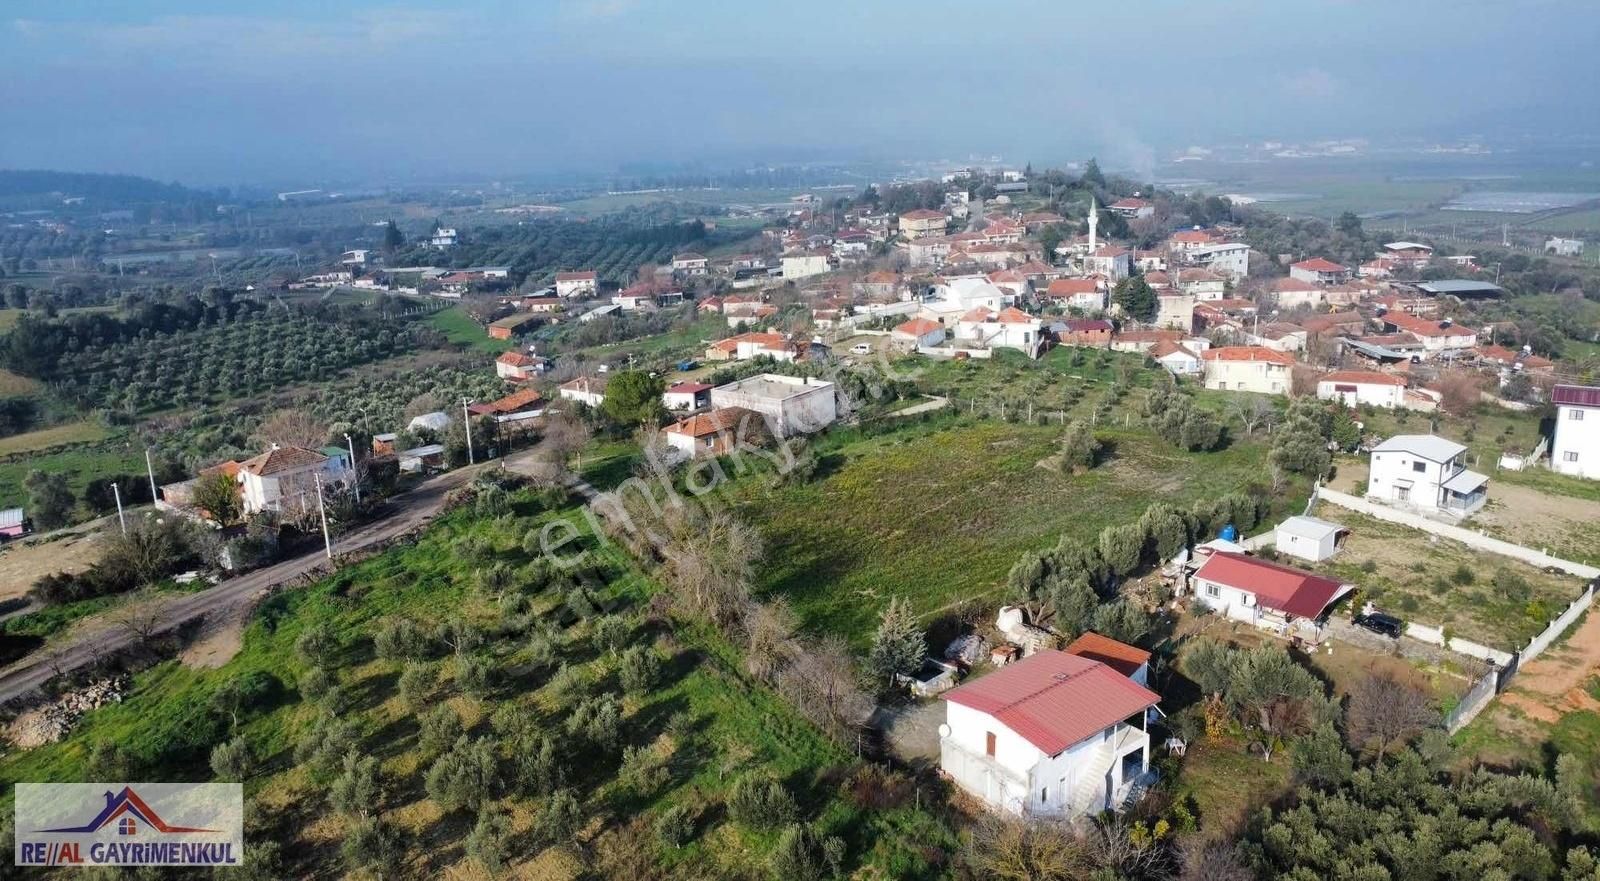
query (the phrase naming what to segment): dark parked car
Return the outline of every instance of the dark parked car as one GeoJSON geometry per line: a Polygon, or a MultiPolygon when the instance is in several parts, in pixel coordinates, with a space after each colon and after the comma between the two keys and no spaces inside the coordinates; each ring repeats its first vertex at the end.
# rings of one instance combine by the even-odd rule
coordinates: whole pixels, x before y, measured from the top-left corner
{"type": "Polygon", "coordinates": [[[1403,631],[1403,625],[1400,620],[1392,616],[1380,613],[1374,613],[1370,615],[1358,616],[1354,623],[1377,634],[1397,639],[1403,631]]]}

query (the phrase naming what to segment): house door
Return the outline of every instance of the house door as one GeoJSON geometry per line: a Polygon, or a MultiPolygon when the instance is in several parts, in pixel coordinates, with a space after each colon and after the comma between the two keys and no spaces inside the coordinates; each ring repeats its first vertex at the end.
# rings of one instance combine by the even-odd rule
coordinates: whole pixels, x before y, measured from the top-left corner
{"type": "Polygon", "coordinates": [[[1395,497],[1397,501],[1408,502],[1410,498],[1410,487],[1395,487],[1395,497]]]}

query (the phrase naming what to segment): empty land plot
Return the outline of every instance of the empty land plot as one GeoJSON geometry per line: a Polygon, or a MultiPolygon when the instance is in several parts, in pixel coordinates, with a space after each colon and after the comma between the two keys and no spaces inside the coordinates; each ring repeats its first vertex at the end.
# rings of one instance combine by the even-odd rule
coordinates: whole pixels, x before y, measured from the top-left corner
{"type": "Polygon", "coordinates": [[[1583,590],[1579,578],[1549,573],[1519,561],[1483,552],[1435,535],[1326,505],[1317,514],[1352,529],[1350,536],[1337,556],[1312,567],[1359,586],[1377,606],[1406,620],[1451,630],[1453,635],[1509,652],[1521,647],[1583,590]]]}
{"type": "Polygon", "coordinates": [[[1008,570],[1025,551],[1052,546],[1063,533],[1091,543],[1105,526],[1132,522],[1154,501],[1183,506],[1243,489],[1260,478],[1264,448],[1245,444],[1215,453],[1187,454],[1143,431],[1117,429],[1100,432],[1111,458],[1086,474],[1073,476],[1038,466],[1058,451],[1060,428],[971,420],[951,415],[865,439],[848,431],[820,439],[816,447],[823,467],[811,482],[774,488],[744,484],[734,490],[744,516],[764,534],[769,550],[756,580],[759,593],[787,595],[807,627],[865,641],[890,596],[904,596],[924,616],[974,599],[992,606],[1000,599],[1008,570]]]}
{"type": "Polygon", "coordinates": [[[88,421],[77,421],[8,437],[0,438],[0,456],[34,452],[68,444],[93,442],[103,440],[109,436],[109,431],[101,425],[88,421]]]}

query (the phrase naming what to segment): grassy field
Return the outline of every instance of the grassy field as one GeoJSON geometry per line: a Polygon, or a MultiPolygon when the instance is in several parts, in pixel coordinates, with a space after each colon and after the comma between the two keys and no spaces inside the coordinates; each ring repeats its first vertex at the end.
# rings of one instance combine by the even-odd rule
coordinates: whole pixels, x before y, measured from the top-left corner
{"type": "Polygon", "coordinates": [[[68,444],[89,443],[100,441],[110,437],[110,431],[98,423],[85,420],[0,438],[0,457],[34,452],[68,444]]]}
{"type": "MultiPolygon", "coordinates": [[[[534,839],[529,829],[548,801],[512,785],[518,728],[550,732],[559,747],[567,740],[563,719],[583,697],[616,693],[617,659],[592,645],[593,619],[566,615],[561,585],[517,579],[512,605],[475,586],[474,569],[492,562],[523,567],[522,534],[549,516],[520,501],[511,515],[489,519],[461,510],[442,518],[418,541],[357,564],[311,587],[277,595],[259,610],[243,635],[242,650],[220,669],[193,669],[171,660],[136,676],[129,698],[89,714],[65,742],[0,756],[0,781],[67,781],[93,776],[86,760],[91,743],[115,743],[127,751],[139,778],[205,781],[211,745],[231,737],[229,717],[206,709],[221,683],[252,675],[267,683],[266,693],[241,714],[236,731],[250,745],[260,769],[245,785],[262,836],[283,844],[285,877],[336,877],[341,861],[337,851],[352,823],[325,808],[329,777],[295,760],[294,748],[323,710],[296,691],[309,666],[294,646],[311,626],[330,626],[338,641],[327,667],[338,679],[342,719],[356,726],[355,754],[377,758],[384,793],[372,810],[397,831],[406,858],[397,878],[486,877],[463,849],[472,813],[445,810],[423,786],[431,760],[420,753],[418,718],[396,693],[400,662],[376,658],[370,640],[380,621],[404,616],[428,627],[455,618],[479,626],[487,639],[474,654],[500,671],[488,692],[461,687],[461,659],[437,652],[423,664],[439,675],[426,703],[455,711],[469,737],[488,739],[503,783],[492,798],[511,814],[511,873],[518,877],[576,877],[551,870],[577,859],[534,839]],[[548,630],[563,672],[529,659],[529,633],[548,630]]],[[[672,878],[749,877],[761,872],[777,836],[730,821],[721,802],[733,781],[753,772],[777,777],[796,795],[803,818],[846,840],[846,864],[889,877],[935,877],[922,848],[954,845],[947,826],[902,801],[897,807],[863,809],[841,795],[839,774],[854,761],[845,750],[826,740],[769,692],[745,679],[736,654],[712,635],[645,621],[635,613],[653,586],[612,551],[595,550],[593,578],[586,579],[593,602],[625,616],[630,644],[648,647],[666,663],[661,686],[621,697],[621,742],[652,755],[662,769],[653,784],[626,784],[618,777],[616,753],[590,751],[562,762],[585,819],[576,837],[602,854],[601,832],[638,822],[642,833],[620,849],[647,852],[672,878]],[[663,848],[648,824],[667,806],[686,806],[695,818],[693,836],[681,849],[663,848]]]]}
{"type": "Polygon", "coordinates": [[[1307,566],[1357,585],[1379,607],[1406,620],[1449,629],[1458,636],[1509,652],[1521,646],[1582,591],[1580,579],[1546,572],[1519,561],[1482,552],[1405,527],[1324,504],[1316,514],[1352,529],[1341,553],[1327,561],[1307,566]]]}
{"type": "Polygon", "coordinates": [[[0,506],[19,505],[25,503],[26,495],[22,488],[22,483],[28,472],[37,469],[52,473],[63,473],[67,475],[69,484],[75,493],[80,493],[91,479],[117,473],[141,473],[144,468],[143,451],[129,448],[113,438],[103,443],[82,447],[24,455],[0,463],[0,506]]]}
{"type": "Polygon", "coordinates": [[[1243,444],[1217,453],[1184,453],[1140,430],[1108,429],[1100,433],[1111,458],[1085,475],[1073,477],[1039,465],[1056,451],[1061,429],[947,416],[868,438],[851,431],[836,432],[817,442],[822,476],[802,485],[738,488],[738,505],[766,537],[770,553],[758,579],[761,592],[788,596],[808,628],[839,633],[863,643],[891,596],[904,596],[925,617],[970,601],[995,603],[1009,569],[1025,551],[1051,545],[1064,533],[1091,542],[1104,526],[1134,521],[1154,500],[1183,505],[1242,489],[1261,477],[1262,448],[1243,444]]]}
{"type": "Polygon", "coordinates": [[[679,360],[700,360],[707,342],[727,337],[733,334],[722,315],[701,316],[694,321],[665,333],[627,341],[573,350],[565,354],[577,360],[612,363],[625,365],[630,355],[637,359],[635,366],[643,368],[666,369],[679,360]]]}
{"type": "Polygon", "coordinates": [[[488,337],[485,328],[470,317],[460,306],[443,309],[428,318],[429,324],[444,334],[451,343],[467,347],[474,350],[492,353],[499,353],[510,349],[513,345],[510,341],[496,340],[488,337]]]}

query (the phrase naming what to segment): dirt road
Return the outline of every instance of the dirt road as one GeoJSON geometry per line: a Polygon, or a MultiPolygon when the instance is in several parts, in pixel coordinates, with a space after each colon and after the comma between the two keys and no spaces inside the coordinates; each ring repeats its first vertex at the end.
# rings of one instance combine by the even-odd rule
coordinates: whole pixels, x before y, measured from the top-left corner
{"type": "MultiPolygon", "coordinates": [[[[313,552],[222,582],[207,590],[170,598],[160,610],[163,623],[157,632],[166,632],[207,613],[232,608],[247,601],[261,591],[309,575],[325,574],[334,567],[320,548],[313,552]]],[[[334,547],[335,554],[347,553],[387,541],[423,527],[440,512],[447,494],[498,463],[485,463],[478,466],[460,469],[428,480],[414,488],[391,499],[389,515],[340,536],[334,547]]],[[[53,645],[48,656],[36,653],[0,671],[0,703],[26,695],[60,673],[77,669],[129,645],[136,636],[123,628],[103,630],[53,645]]]]}

